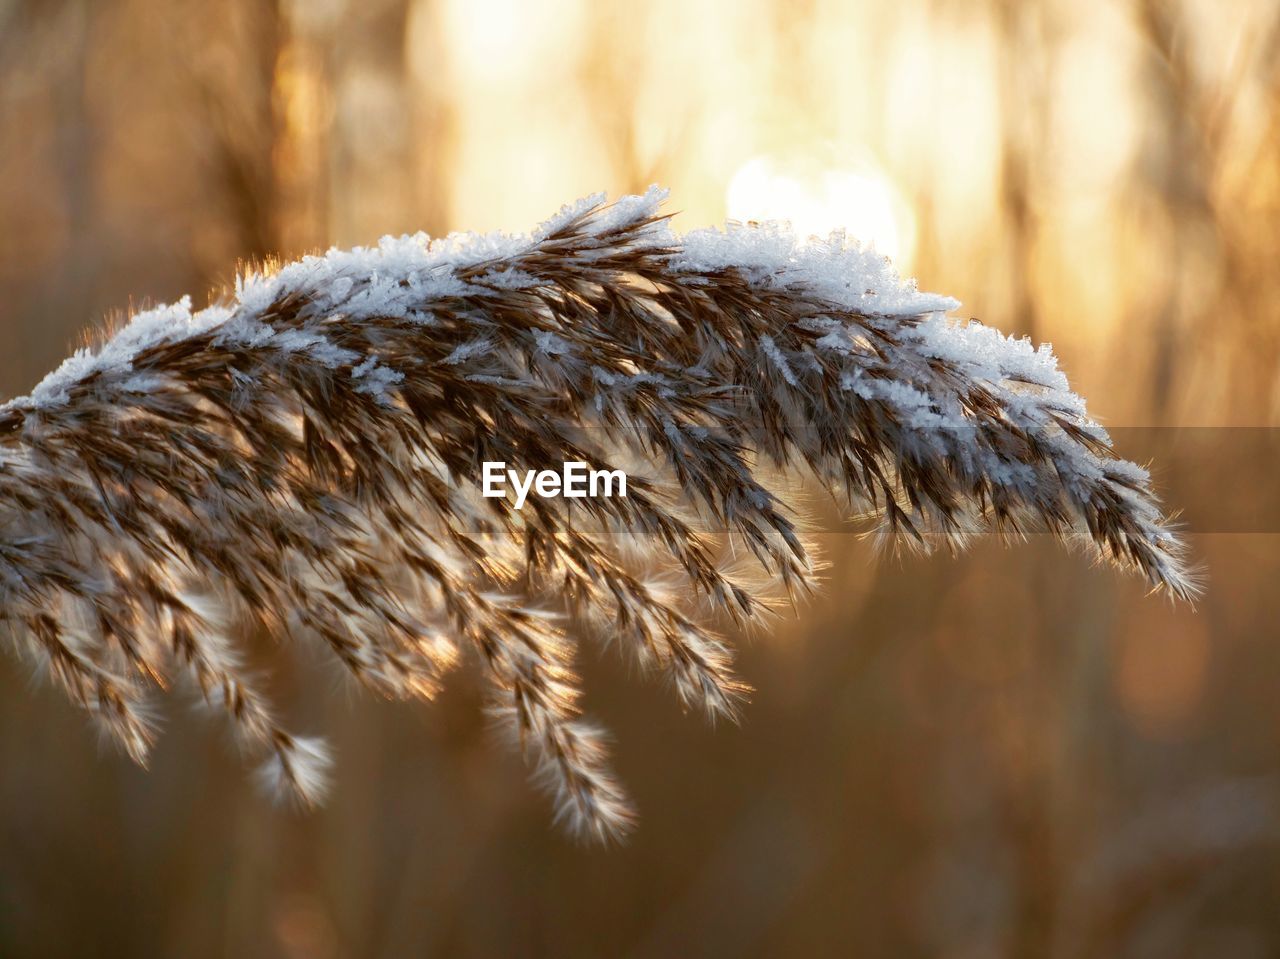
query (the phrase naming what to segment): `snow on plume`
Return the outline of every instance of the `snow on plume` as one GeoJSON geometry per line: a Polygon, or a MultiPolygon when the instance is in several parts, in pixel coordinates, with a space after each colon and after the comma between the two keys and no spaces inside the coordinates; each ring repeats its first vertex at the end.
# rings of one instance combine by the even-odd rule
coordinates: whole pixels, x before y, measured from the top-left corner
{"type": "MultiPolygon", "coordinates": [[[[522,257],[567,228],[579,223],[585,235],[604,238],[656,217],[669,191],[654,185],[642,195],[625,196],[606,207],[606,194],[596,193],[565,206],[530,234],[456,233],[434,240],[422,233],[383,237],[375,247],[330,250],[322,256],[306,256],[272,273],[250,273],[237,278],[234,301],[192,312],[190,297],[138,313],[97,351],[80,349],[25,396],[10,401],[5,407],[52,410],[67,403],[71,389],[91,379],[129,373],[134,355],[150,347],[219,329],[224,342],[306,353],[325,365],[361,367],[369,359],[337,347],[318,331],[276,331],[258,316],[291,293],[308,297],[314,315],[337,312],[353,318],[398,317],[427,320],[421,303],[534,288],[545,282],[520,267],[522,257]],[[464,280],[458,271],[488,263],[492,267],[480,276],[464,280]]],[[[671,232],[665,220],[660,218],[635,234],[631,247],[674,248],[671,267],[697,275],[733,267],[762,282],[783,289],[804,289],[842,308],[885,317],[944,312],[959,306],[952,298],[918,292],[914,281],[900,279],[888,259],[834,232],[826,241],[799,242],[786,225],[770,223],[693,231],[682,238],[671,232]]],[[[967,339],[948,331],[944,320],[929,348],[953,358],[976,346],[984,355],[1041,372],[1053,361],[1050,353],[1038,354],[983,327],[982,337],[967,339]]],[[[374,362],[356,376],[372,375],[369,388],[379,392],[394,383],[394,372],[374,362]]],[[[445,362],[460,362],[475,345],[462,347],[445,362]]],[[[617,253],[616,247],[602,240],[599,255],[617,253]]],[[[765,346],[775,363],[782,357],[765,346]]],[[[590,258],[598,253],[588,248],[582,257],[590,258]]]]}

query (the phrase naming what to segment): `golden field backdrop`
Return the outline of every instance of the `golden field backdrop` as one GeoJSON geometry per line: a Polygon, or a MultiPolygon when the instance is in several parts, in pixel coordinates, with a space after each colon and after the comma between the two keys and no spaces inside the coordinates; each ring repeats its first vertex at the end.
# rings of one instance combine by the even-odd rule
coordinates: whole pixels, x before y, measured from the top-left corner
{"type": "Polygon", "coordinates": [[[757,690],[742,726],[711,729],[606,653],[585,660],[589,709],[616,733],[616,765],[642,808],[641,828],[625,848],[581,849],[548,825],[547,806],[485,724],[478,690],[463,681],[427,709],[354,693],[306,651],[275,657],[270,683],[301,727],[330,734],[339,754],[332,799],[313,815],[280,810],[261,799],[219,730],[174,699],[149,772],[100,747],[81,716],[11,656],[0,669],[0,956],[372,956],[1268,956],[1280,953],[1280,600],[1280,524],[1273,494],[1280,400],[1280,9],[1266,0],[651,0],[0,0],[0,398],[24,393],[101,319],[134,305],[225,288],[238,266],[407,231],[526,230],[578,195],[669,186],[678,230],[738,219],[789,218],[803,233],[845,228],[991,326],[1053,343],[1064,368],[1128,455],[1161,449],[1155,477],[1186,516],[1210,589],[1194,612],[1037,540],[1012,549],[984,541],[960,558],[885,560],[851,532],[817,534],[830,565],[825,592],[770,634],[744,639],[740,669],[757,690]]]}

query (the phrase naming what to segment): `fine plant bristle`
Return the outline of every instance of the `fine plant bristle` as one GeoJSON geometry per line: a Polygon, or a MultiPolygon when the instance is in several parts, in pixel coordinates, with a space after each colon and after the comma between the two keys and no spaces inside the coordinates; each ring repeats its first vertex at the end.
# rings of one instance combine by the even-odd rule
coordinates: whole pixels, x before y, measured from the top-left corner
{"type": "Polygon", "coordinates": [[[785,600],[809,589],[817,568],[773,476],[807,476],[879,522],[887,542],[960,547],[975,532],[1051,531],[1185,599],[1197,588],[1142,469],[1117,458],[1048,350],[945,315],[957,304],[900,281],[885,259],[836,237],[802,244],[773,224],[674,235],[658,209],[663,191],[606,204],[600,195],[567,207],[529,236],[404,237],[243,276],[227,302],[193,313],[188,301],[139,313],[95,350],[80,350],[31,392],[0,407],[0,620],[139,762],[153,739],[146,698],[184,671],[262,757],[266,784],[309,804],[321,798],[329,756],[321,743],[288,733],[245,673],[229,622],[247,615],[273,633],[319,641],[361,682],[386,696],[430,698],[463,654],[478,660],[493,682],[493,712],[511,727],[572,830],[601,840],[621,835],[633,819],[627,799],[610,774],[602,736],[580,716],[571,637],[593,631],[669,677],[682,703],[713,716],[733,716],[747,689],[733,674],[730,647],[707,626],[707,610],[748,626],[780,604],[762,592],[762,576],[785,600]],[[625,498],[531,500],[521,511],[478,492],[485,460],[542,468],[579,460],[604,468],[641,463],[625,498]]]}

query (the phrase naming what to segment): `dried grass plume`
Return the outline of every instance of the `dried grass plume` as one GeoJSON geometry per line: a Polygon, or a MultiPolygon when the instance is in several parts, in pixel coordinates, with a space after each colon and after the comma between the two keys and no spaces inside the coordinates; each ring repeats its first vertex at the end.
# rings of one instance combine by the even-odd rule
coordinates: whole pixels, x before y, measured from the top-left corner
{"type": "Polygon", "coordinates": [[[625,832],[633,812],[609,771],[600,733],[580,717],[571,637],[597,633],[669,676],[685,705],[731,716],[746,687],[733,675],[730,650],[707,623],[756,621],[769,605],[748,575],[764,576],[782,595],[808,589],[815,569],[791,511],[766,482],[772,469],[805,475],[881,522],[886,537],[923,546],[962,544],[971,532],[1049,530],[1183,598],[1196,589],[1141,469],[1116,457],[1048,351],[946,315],[956,304],[902,282],[884,259],[836,237],[802,244],[772,224],[674,235],[658,208],[663,191],[606,203],[599,195],[569,206],[529,235],[386,238],[377,248],[336,251],[242,278],[225,302],[193,313],[188,301],[140,313],[96,349],[77,352],[29,394],[0,406],[0,617],[18,648],[33,651],[60,685],[142,763],[154,738],[147,697],[184,671],[227,714],[239,737],[264,756],[263,781],[310,804],[322,796],[329,761],[323,743],[287,732],[244,670],[236,623],[321,643],[361,682],[386,696],[430,698],[461,658],[477,659],[492,681],[494,714],[510,725],[574,831],[605,839],[625,832]],[[625,499],[529,500],[522,511],[479,494],[480,463],[490,460],[543,469],[573,460],[633,471],[625,499]],[[756,566],[751,575],[724,562],[725,540],[756,566]]]}

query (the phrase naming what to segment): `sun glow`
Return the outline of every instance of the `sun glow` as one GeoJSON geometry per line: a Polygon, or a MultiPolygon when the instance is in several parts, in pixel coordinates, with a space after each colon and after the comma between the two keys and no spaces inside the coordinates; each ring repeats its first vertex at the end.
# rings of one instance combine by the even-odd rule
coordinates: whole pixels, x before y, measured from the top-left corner
{"type": "Polygon", "coordinates": [[[843,229],[851,239],[869,245],[895,261],[900,267],[908,264],[914,249],[914,218],[892,181],[868,164],[846,169],[792,170],[770,157],[756,157],[740,167],[731,180],[727,192],[728,217],[738,220],[787,220],[800,236],[826,236],[833,230],[843,229]]]}

